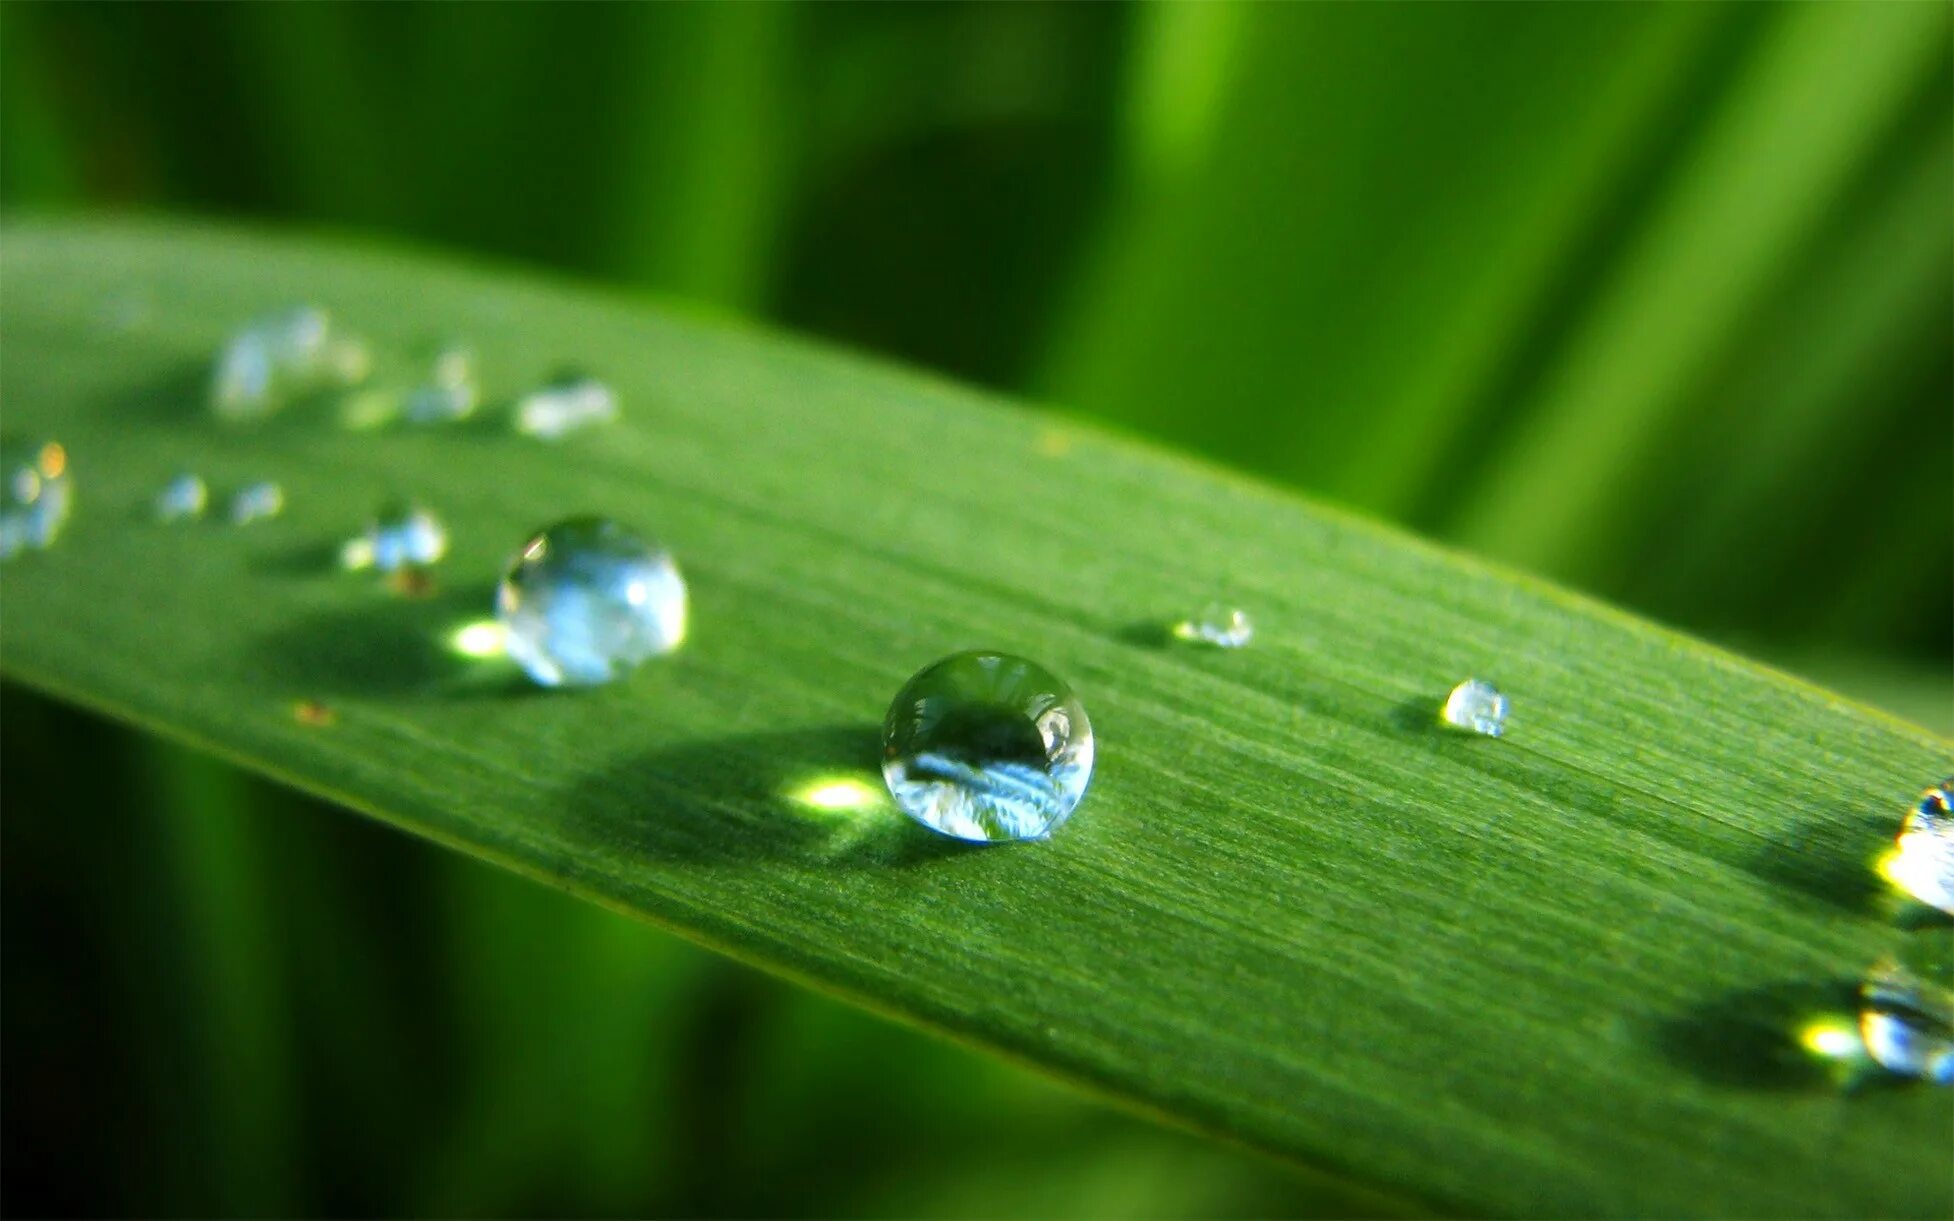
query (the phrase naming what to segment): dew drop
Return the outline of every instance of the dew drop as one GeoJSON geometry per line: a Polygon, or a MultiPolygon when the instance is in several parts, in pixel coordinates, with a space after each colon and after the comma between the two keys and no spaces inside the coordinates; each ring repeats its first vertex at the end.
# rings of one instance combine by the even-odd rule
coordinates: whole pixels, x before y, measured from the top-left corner
{"type": "Polygon", "coordinates": [[[186,472],[175,476],[159,490],[153,501],[153,513],[157,521],[168,523],[195,520],[204,514],[208,501],[208,490],[204,480],[195,474],[186,472]]]}
{"type": "Polygon", "coordinates": [[[428,567],[442,559],[448,548],[448,533],[444,524],[431,511],[408,502],[393,502],[386,506],[361,534],[345,544],[341,551],[342,565],[350,569],[375,569],[386,574],[428,567]]]}
{"type": "Polygon", "coordinates": [[[234,493],[228,504],[228,517],[233,524],[242,525],[279,516],[283,511],[286,502],[281,485],[271,481],[259,481],[244,486],[234,493]]]}
{"type": "Polygon", "coordinates": [[[72,510],[73,486],[66,450],[56,441],[8,441],[0,444],[0,519],[0,560],[7,560],[25,551],[45,549],[57,540],[72,510]]]}
{"type": "Polygon", "coordinates": [[[474,356],[470,350],[458,344],[448,344],[435,353],[429,380],[409,391],[402,405],[402,416],[411,424],[442,424],[462,420],[473,414],[480,399],[474,356]]]}
{"type": "Polygon", "coordinates": [[[213,372],[210,399],[213,412],[225,420],[246,421],[270,415],[295,397],[331,386],[355,384],[365,378],[371,363],[363,342],[336,332],[325,309],[303,304],[266,315],[245,324],[220,349],[213,372]]]}
{"type": "Polygon", "coordinates": [[[1954,776],[1925,791],[1903,822],[1893,855],[1884,867],[1885,875],[1917,900],[1954,915],[1954,776]]]}
{"type": "Polygon", "coordinates": [[[511,561],[497,592],[497,616],[503,626],[505,649],[540,686],[593,686],[619,678],[651,657],[672,652],[684,641],[687,625],[687,588],[671,553],[608,519],[588,517],[565,520],[534,534],[511,561]]]}
{"type": "Polygon", "coordinates": [[[565,372],[522,397],[516,408],[516,429],[522,433],[547,440],[556,440],[574,431],[615,421],[619,412],[617,398],[610,386],[595,377],[565,372]]]}
{"type": "Polygon", "coordinates": [[[1461,683],[1450,692],[1441,712],[1442,722],[1456,728],[1492,737],[1502,736],[1509,709],[1509,700],[1490,683],[1473,677],[1461,683]]]}
{"type": "Polygon", "coordinates": [[[1254,633],[1253,623],[1244,610],[1221,603],[1209,603],[1195,616],[1172,625],[1171,632],[1176,639],[1226,649],[1243,648],[1252,641],[1254,633]]]}
{"type": "Polygon", "coordinates": [[[1906,936],[1896,953],[1872,967],[1861,988],[1860,1032],[1868,1054],[1887,1071],[1944,1085],[1954,1084],[1954,928],[1930,928],[1906,936]]]}
{"type": "Polygon", "coordinates": [[[965,652],[942,659],[916,674],[898,692],[887,713],[883,732],[885,781],[899,808],[933,831],[965,841],[990,842],[1044,838],[1067,820],[1083,796],[1094,766],[1094,737],[1085,710],[1070,686],[1039,665],[1020,657],[992,652],[965,652]]]}

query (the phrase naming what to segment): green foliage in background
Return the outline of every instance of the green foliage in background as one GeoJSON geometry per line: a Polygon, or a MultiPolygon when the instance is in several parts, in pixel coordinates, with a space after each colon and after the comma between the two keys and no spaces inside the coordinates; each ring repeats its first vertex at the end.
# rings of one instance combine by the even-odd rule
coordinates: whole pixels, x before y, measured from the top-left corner
{"type": "MultiPolygon", "coordinates": [[[[113,205],[292,219],[534,261],[835,337],[1038,397],[1346,501],[1561,578],[1948,729],[1954,530],[1943,478],[1953,456],[1949,14],[1945,5],[1287,6],[63,6],[0,6],[0,201],[13,212],[113,205]]],[[[19,1191],[23,1148],[50,1153],[39,1199],[130,1209],[230,1210],[1135,1212],[1134,1178],[1174,1149],[1188,1192],[1147,1197],[1160,1212],[1282,1211],[1303,1199],[1262,1171],[1070,1109],[1033,1087],[719,966],[644,931],[299,807],[219,768],[84,722],[6,690],[7,1191],[19,1191]],[[906,1153],[967,1138],[966,1121],[1017,1149],[990,1175],[906,1153]],[[854,1129],[807,1118],[846,1095],[906,1173],[842,1157],[854,1129]],[[23,1085],[23,1039],[49,1058],[23,1085]]]]}

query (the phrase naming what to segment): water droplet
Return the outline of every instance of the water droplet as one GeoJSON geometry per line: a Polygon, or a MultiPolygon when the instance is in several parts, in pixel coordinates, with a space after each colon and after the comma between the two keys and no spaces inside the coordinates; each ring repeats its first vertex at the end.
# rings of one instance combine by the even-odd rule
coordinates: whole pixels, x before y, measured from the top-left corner
{"type": "Polygon", "coordinates": [[[169,523],[199,519],[205,511],[208,500],[207,485],[198,475],[185,472],[170,480],[156,495],[153,502],[153,514],[158,521],[169,523]]]}
{"type": "Polygon", "coordinates": [[[1869,1055],[1890,1072],[1946,1085],[1954,1083],[1954,929],[1933,928],[1907,935],[1896,953],[1873,967],[1861,988],[1860,1032],[1869,1055]]]}
{"type": "Polygon", "coordinates": [[[1069,686],[1045,669],[1021,657],[991,652],[966,652],[939,660],[910,679],[893,700],[884,724],[884,778],[899,808],[925,826],[953,838],[982,842],[1043,838],[1066,821],[1084,794],[1094,763],[1094,738],[1084,708],[1069,686]]]}
{"type": "Polygon", "coordinates": [[[228,516],[233,524],[242,525],[278,516],[283,512],[285,501],[283,490],[279,484],[269,481],[259,481],[247,485],[235,492],[229,501],[228,516]]]}
{"type": "Polygon", "coordinates": [[[406,395],[401,413],[410,424],[443,424],[465,419],[475,411],[480,399],[473,354],[466,347],[450,343],[434,355],[430,380],[416,387],[406,395]]]}
{"type": "Polygon", "coordinates": [[[354,384],[365,378],[371,364],[364,344],[352,337],[336,333],[325,310],[312,306],[297,306],[255,319],[235,332],[219,352],[213,375],[210,405],[220,418],[242,421],[268,416],[296,396],[328,386],[354,384]]]}
{"type": "Polygon", "coordinates": [[[348,541],[341,549],[341,564],[350,569],[372,568],[387,573],[434,565],[445,555],[448,545],[448,535],[445,525],[428,509],[406,502],[393,502],[386,506],[358,537],[348,541]]]}
{"type": "Polygon", "coordinates": [[[1451,691],[1442,709],[1441,718],[1447,725],[1492,737],[1501,737],[1509,708],[1509,700],[1488,682],[1475,678],[1462,682],[1451,691]]]}
{"type": "Polygon", "coordinates": [[[1954,778],[1950,778],[1923,793],[1902,824],[1893,856],[1882,866],[1886,876],[1919,901],[1954,915],[1954,778]]]}
{"type": "Polygon", "coordinates": [[[576,430],[615,421],[619,412],[616,394],[607,384],[587,375],[564,373],[521,398],[516,407],[516,427],[521,433],[553,441],[576,430]]]}
{"type": "Polygon", "coordinates": [[[1195,617],[1175,623],[1170,631],[1176,639],[1228,649],[1243,648],[1252,641],[1254,630],[1252,622],[1244,610],[1219,603],[1209,603],[1195,617]]]}
{"type": "Polygon", "coordinates": [[[551,687],[596,685],[618,678],[651,657],[671,652],[683,642],[687,625],[687,588],[675,562],[667,551],[606,518],[572,518],[535,534],[512,560],[498,590],[497,609],[507,651],[538,684],[551,687]]]}
{"type": "Polygon", "coordinates": [[[0,560],[8,559],[24,551],[48,548],[58,537],[72,510],[73,488],[66,451],[59,443],[51,441],[9,441],[0,444],[0,531],[0,560]]]}

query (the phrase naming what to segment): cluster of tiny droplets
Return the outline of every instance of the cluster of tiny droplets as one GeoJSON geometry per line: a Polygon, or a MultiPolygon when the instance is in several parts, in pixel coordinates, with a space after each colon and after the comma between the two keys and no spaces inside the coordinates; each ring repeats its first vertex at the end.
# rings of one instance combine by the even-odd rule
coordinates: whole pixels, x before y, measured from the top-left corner
{"type": "Polygon", "coordinates": [[[45,550],[55,542],[65,527],[73,507],[73,481],[65,448],[54,441],[0,444],[0,560],[7,560],[27,552],[45,550]]]}
{"type": "Polygon", "coordinates": [[[388,574],[432,567],[446,555],[449,539],[446,525],[430,510],[412,503],[394,502],[384,507],[378,516],[357,536],[341,546],[341,563],[349,569],[372,569],[388,574]]]}
{"type": "MultiPolygon", "coordinates": [[[[218,418],[234,421],[256,420],[316,391],[345,391],[341,421],[357,428],[396,419],[411,425],[441,425],[471,418],[482,399],[474,355],[464,344],[449,342],[432,351],[422,376],[404,389],[360,391],[374,365],[366,341],[341,329],[326,310],[313,305],[296,305],[259,316],[242,325],[220,348],[213,367],[209,405],[218,418]]],[[[339,549],[342,566],[396,574],[426,569],[445,557],[449,540],[446,524],[427,508],[394,502],[339,549]]],[[[516,431],[550,441],[612,421],[619,415],[616,394],[607,384],[587,374],[557,374],[517,400],[510,418],[516,431]]],[[[67,513],[68,485],[26,468],[9,482],[22,492],[0,517],[0,558],[51,543],[67,513]]],[[[202,476],[186,471],[169,480],[152,498],[151,513],[158,522],[177,523],[201,519],[210,503],[211,491],[202,476]]],[[[232,524],[245,525],[282,515],[286,496],[282,485],[266,479],[236,489],[225,502],[224,514],[232,524]]]]}
{"type": "Polygon", "coordinates": [[[236,525],[243,525],[280,516],[285,509],[285,497],[282,485],[274,481],[262,480],[242,486],[230,498],[228,509],[229,520],[236,525]]]}
{"type": "Polygon", "coordinates": [[[1254,627],[1249,615],[1240,608],[1212,602],[1194,616],[1172,625],[1169,633],[1178,640],[1225,649],[1243,648],[1253,641],[1254,627]]]}
{"type": "Polygon", "coordinates": [[[571,433],[611,422],[618,417],[617,396],[607,384],[588,375],[566,373],[554,378],[522,397],[517,403],[515,426],[519,432],[546,440],[557,440],[571,433]]]}
{"type": "Polygon", "coordinates": [[[363,383],[372,365],[365,342],[338,330],[325,310],[310,305],[287,308],[252,320],[233,334],[220,351],[212,375],[210,406],[219,418],[231,421],[249,421],[268,416],[298,398],[318,391],[351,387],[363,383]]]}
{"type": "Polygon", "coordinates": [[[427,380],[411,389],[403,401],[402,415],[410,424],[445,424],[467,419],[474,413],[481,397],[473,353],[461,344],[448,344],[435,353],[427,380]]]}

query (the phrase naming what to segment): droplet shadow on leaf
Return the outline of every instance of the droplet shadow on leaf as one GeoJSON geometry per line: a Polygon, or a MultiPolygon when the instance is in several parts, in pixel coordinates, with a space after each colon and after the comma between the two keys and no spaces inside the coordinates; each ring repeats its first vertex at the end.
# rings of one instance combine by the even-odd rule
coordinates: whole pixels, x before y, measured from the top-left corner
{"type": "Polygon", "coordinates": [[[486,618],[493,605],[493,588],[479,583],[433,593],[426,597],[404,597],[387,591],[371,574],[347,574],[344,579],[372,582],[371,602],[310,616],[272,633],[257,644],[256,659],[262,671],[294,693],[306,697],[340,695],[451,698],[512,697],[542,692],[507,658],[472,658],[454,648],[453,636],[460,627],[486,618]]]}
{"type": "Polygon", "coordinates": [[[902,814],[888,798],[880,775],[880,729],[871,723],[740,735],[644,753],[584,779],[565,794],[564,818],[595,840],[615,848],[621,840],[648,859],[720,862],[792,858],[863,867],[911,866],[987,850],[929,832],[902,814]],[[620,808],[635,811],[628,821],[619,817],[620,808]]]}
{"type": "Polygon", "coordinates": [[[1435,737],[1467,739],[1468,735],[1461,734],[1447,728],[1439,718],[1442,697],[1437,699],[1420,697],[1401,701],[1392,706],[1390,713],[1390,723],[1402,732],[1414,734],[1428,734],[1435,737]]]}
{"type": "Polygon", "coordinates": [[[1668,1059],[1715,1086],[1766,1091],[1830,1090],[1858,1082],[1842,1080],[1840,1066],[1802,1044],[1801,1033],[1815,1021],[1852,1022],[1857,1012],[1857,987],[1852,981],[1830,980],[1813,983],[1793,982],[1737,991],[1663,1022],[1656,1032],[1656,1044],[1668,1059]]]}
{"type": "Polygon", "coordinates": [[[119,424],[153,426],[179,431],[188,423],[217,423],[207,409],[212,370],[210,361],[185,362],[126,393],[118,393],[111,403],[119,424]]]}
{"type": "Polygon", "coordinates": [[[317,576],[335,576],[343,573],[340,561],[340,548],[332,543],[310,542],[253,554],[247,562],[253,575],[283,578],[317,576]]]}
{"type": "Polygon", "coordinates": [[[1900,818],[1858,810],[1834,808],[1828,811],[1795,819],[1744,864],[1747,870],[1765,881],[1855,912],[1879,911],[1886,915],[1898,915],[1899,897],[1878,873],[1879,856],[1893,845],[1900,818]]]}
{"type": "Polygon", "coordinates": [[[1120,642],[1140,648],[1165,649],[1176,643],[1171,623],[1163,619],[1149,619],[1130,622],[1117,628],[1113,636],[1120,642]]]}
{"type": "Polygon", "coordinates": [[[221,419],[211,407],[211,391],[216,350],[206,359],[186,362],[112,401],[118,420],[127,425],[157,427],[179,434],[185,426],[206,426],[212,438],[231,436],[256,439],[301,433],[316,434],[334,428],[346,389],[325,387],[303,390],[285,396],[261,415],[237,419],[221,419]]]}

